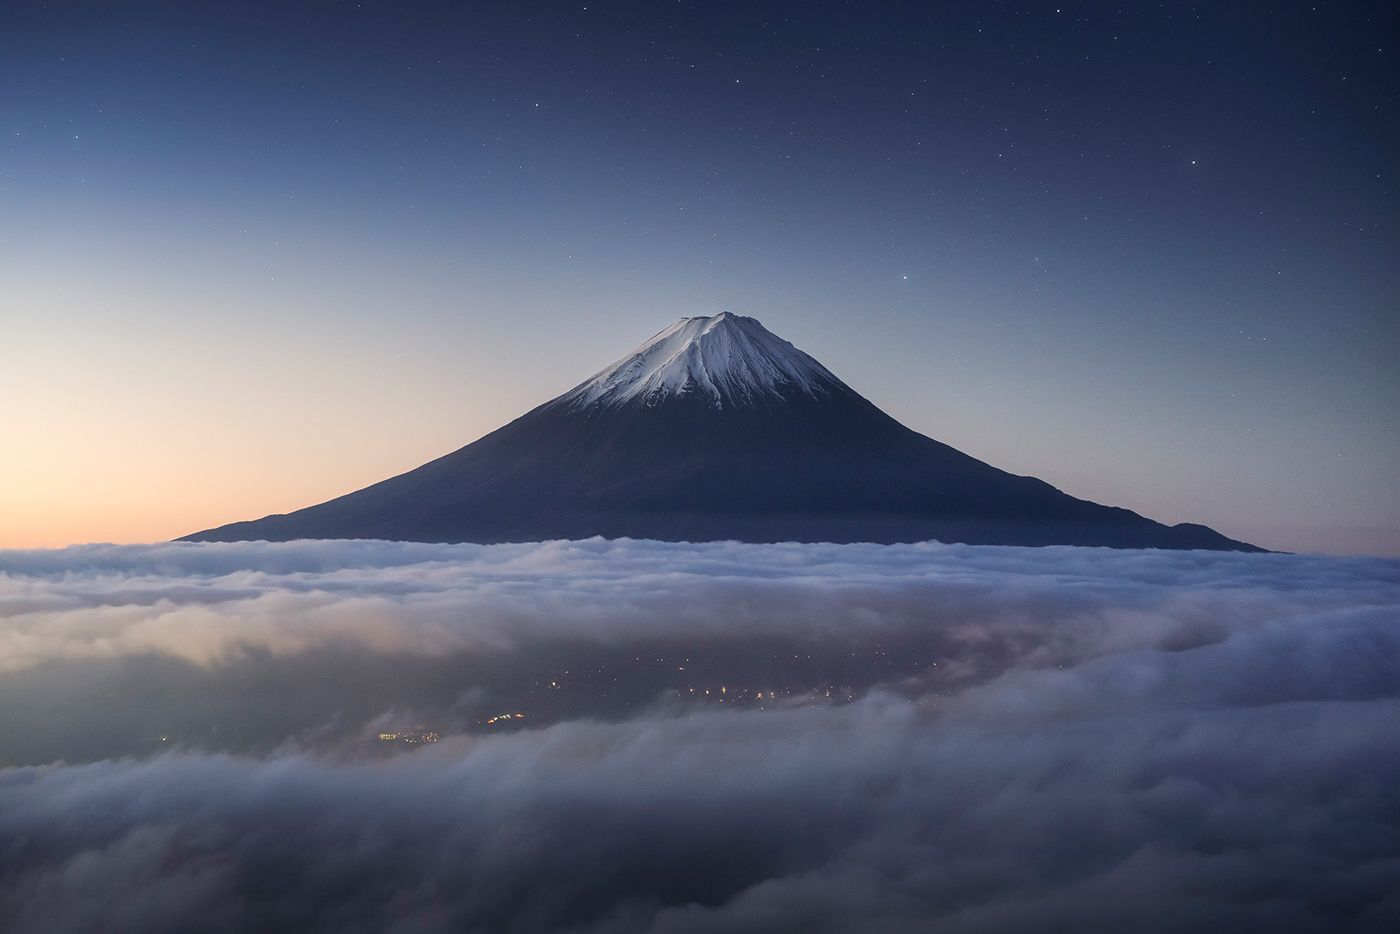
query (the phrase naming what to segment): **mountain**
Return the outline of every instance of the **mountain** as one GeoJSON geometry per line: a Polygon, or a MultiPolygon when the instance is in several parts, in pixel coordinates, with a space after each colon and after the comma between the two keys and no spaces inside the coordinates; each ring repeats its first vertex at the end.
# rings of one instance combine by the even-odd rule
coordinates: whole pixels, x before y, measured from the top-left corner
{"type": "Polygon", "coordinates": [[[602,536],[686,540],[892,542],[934,539],[969,543],[1260,550],[1197,524],[1163,525],[1130,511],[1076,499],[1039,480],[1002,471],[899,424],[817,362],[749,317],[724,314],[682,319],[572,390],[484,437],[421,467],[319,505],[192,534],[186,539],[208,541],[355,538],[488,543],[602,536]]]}

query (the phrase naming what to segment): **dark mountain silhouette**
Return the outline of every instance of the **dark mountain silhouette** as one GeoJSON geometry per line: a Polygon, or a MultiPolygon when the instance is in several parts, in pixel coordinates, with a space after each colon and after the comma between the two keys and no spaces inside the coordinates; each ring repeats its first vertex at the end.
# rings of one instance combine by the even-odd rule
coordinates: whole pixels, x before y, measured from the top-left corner
{"type": "Polygon", "coordinates": [[[1031,545],[1056,544],[1257,551],[1199,524],[1166,526],[1124,509],[1076,499],[1037,479],[1008,474],[899,424],[809,356],[765,329],[756,319],[727,314],[683,319],[583,384],[471,444],[414,470],[313,507],[191,534],[187,539],[207,541],[351,538],[490,543],[602,536],[686,540],[893,542],[933,539],[950,542],[1031,545]]]}

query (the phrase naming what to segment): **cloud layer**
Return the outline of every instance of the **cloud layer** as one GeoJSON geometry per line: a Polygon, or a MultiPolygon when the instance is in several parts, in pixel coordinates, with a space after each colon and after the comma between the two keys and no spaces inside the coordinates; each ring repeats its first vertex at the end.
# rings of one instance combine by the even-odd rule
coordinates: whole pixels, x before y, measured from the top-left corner
{"type": "Polygon", "coordinates": [[[1378,559],[947,546],[698,545],[594,541],[493,547],[346,542],[136,546],[0,553],[0,750],[13,767],[0,773],[0,921],[15,930],[264,930],[891,931],[1229,930],[1394,931],[1400,919],[1400,563],[1378,559]],[[408,722],[442,730],[444,741],[407,754],[379,755],[373,731],[408,722]],[[485,720],[502,708],[528,715],[502,735],[485,720]]]}

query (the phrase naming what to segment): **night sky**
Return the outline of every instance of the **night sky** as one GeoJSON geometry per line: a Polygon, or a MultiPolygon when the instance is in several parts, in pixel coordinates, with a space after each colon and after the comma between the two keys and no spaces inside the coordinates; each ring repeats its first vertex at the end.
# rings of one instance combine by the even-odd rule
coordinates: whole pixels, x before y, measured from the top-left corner
{"type": "Polygon", "coordinates": [[[0,8],[0,173],[0,546],[151,540],[317,502],[417,465],[472,440],[586,377],[680,316],[729,310],[758,318],[906,424],[998,466],[1169,522],[1193,520],[1272,548],[1400,553],[1400,122],[1394,14],[1389,3],[587,3],[253,3],[7,4],[0,8]]]}

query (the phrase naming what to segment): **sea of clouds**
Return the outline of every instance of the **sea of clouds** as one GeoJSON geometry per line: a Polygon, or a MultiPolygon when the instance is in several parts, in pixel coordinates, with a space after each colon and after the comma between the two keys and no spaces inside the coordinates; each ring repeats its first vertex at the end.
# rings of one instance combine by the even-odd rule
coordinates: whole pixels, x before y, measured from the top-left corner
{"type": "Polygon", "coordinates": [[[0,553],[0,929],[21,931],[950,931],[1400,931],[1400,562],[1383,559],[1061,548],[695,544],[594,540],[499,546],[326,542],[94,546],[0,553]],[[442,741],[412,749],[382,749],[377,730],[430,726],[442,741]],[[524,714],[503,731],[487,724],[501,710],[524,714]]]}

